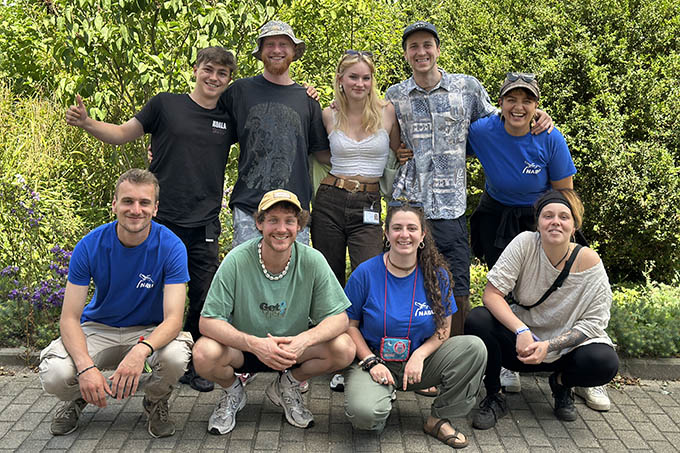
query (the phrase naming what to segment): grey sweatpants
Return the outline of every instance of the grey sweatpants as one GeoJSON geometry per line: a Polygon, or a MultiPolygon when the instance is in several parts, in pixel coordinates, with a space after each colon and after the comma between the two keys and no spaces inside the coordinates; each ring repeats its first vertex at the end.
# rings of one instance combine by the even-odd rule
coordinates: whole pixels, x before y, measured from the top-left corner
{"type": "MultiPolygon", "coordinates": [[[[439,395],[434,399],[431,409],[431,415],[436,418],[449,419],[466,416],[474,406],[486,365],[487,352],[483,342],[477,336],[463,335],[449,338],[432,354],[424,360],[421,383],[407,386],[407,391],[423,389],[438,385],[440,389],[439,395]]],[[[355,429],[381,431],[384,427],[392,407],[391,397],[393,389],[393,385],[383,385],[376,382],[371,378],[370,373],[362,370],[355,361],[345,373],[345,412],[355,429]]],[[[386,366],[390,370],[398,390],[402,389],[403,373],[406,362],[386,362],[386,366]]]]}

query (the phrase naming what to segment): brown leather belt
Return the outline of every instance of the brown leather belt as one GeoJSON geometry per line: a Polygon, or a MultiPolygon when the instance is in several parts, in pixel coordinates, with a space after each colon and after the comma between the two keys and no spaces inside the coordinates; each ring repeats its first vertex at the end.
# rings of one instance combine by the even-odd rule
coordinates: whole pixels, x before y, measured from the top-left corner
{"type": "Polygon", "coordinates": [[[320,183],[323,184],[333,186],[347,191],[352,193],[361,192],[379,192],[379,183],[362,183],[356,180],[339,178],[332,175],[329,175],[322,179],[320,183]]]}

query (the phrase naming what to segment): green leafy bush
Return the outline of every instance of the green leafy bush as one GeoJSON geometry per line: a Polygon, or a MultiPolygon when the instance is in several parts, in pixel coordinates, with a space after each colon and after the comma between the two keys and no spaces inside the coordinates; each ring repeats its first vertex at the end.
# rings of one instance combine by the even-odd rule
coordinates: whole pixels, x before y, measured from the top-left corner
{"type": "Polygon", "coordinates": [[[619,355],[631,357],[680,357],[680,288],[661,284],[650,283],[645,285],[629,286],[617,288],[614,292],[611,314],[611,319],[607,330],[613,341],[618,344],[619,355]]]}

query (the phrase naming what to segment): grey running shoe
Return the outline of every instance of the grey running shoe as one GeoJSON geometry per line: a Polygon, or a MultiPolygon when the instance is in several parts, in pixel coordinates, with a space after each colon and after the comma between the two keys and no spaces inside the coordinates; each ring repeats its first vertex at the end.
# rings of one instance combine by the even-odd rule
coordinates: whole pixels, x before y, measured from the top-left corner
{"type": "Polygon", "coordinates": [[[292,425],[301,428],[307,428],[313,426],[314,420],[312,413],[303,405],[302,397],[300,391],[299,385],[290,384],[286,371],[270,383],[266,389],[266,393],[270,400],[276,405],[283,408],[287,421],[292,425]],[[283,379],[284,383],[280,383],[283,379]]]}
{"type": "Polygon", "coordinates": [[[240,379],[237,387],[230,391],[224,390],[209,419],[208,428],[208,432],[218,435],[223,435],[229,433],[234,429],[236,422],[236,415],[246,404],[247,400],[247,396],[240,379]]]}
{"type": "Polygon", "coordinates": [[[72,433],[78,428],[78,420],[80,415],[87,404],[84,399],[80,398],[74,401],[64,401],[60,407],[57,410],[53,418],[50,428],[51,433],[56,436],[65,435],[72,433]]]}
{"type": "Polygon", "coordinates": [[[152,402],[145,396],[143,400],[143,407],[148,419],[147,429],[149,434],[155,438],[169,437],[175,434],[175,426],[168,416],[168,398],[162,399],[156,402],[152,402]]]}
{"type": "Polygon", "coordinates": [[[499,392],[486,396],[479,405],[480,409],[473,419],[473,427],[477,429],[484,430],[495,426],[497,420],[505,416],[508,412],[507,403],[504,395],[499,392]]]}

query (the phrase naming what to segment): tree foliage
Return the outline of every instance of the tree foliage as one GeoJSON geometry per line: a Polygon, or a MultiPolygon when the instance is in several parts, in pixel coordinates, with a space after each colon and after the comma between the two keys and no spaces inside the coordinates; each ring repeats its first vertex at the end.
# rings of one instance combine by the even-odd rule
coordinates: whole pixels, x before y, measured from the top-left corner
{"type": "MultiPolygon", "coordinates": [[[[653,280],[672,281],[680,264],[680,193],[679,189],[680,133],[680,0],[598,0],[519,2],[508,0],[360,0],[259,0],[222,2],[210,0],[19,0],[0,8],[0,72],[16,95],[43,97],[49,94],[63,106],[73,102],[75,93],[82,93],[93,116],[113,122],[126,121],[154,94],[160,91],[186,92],[191,89],[191,64],[198,48],[219,44],[233,50],[239,60],[240,76],[249,76],[261,71],[261,64],[251,56],[258,28],[272,17],[288,21],[308,46],[304,58],[292,65],[294,79],[313,83],[321,92],[323,105],[331,101],[333,75],[338,59],[346,49],[369,50],[375,54],[377,85],[381,91],[411,75],[402,57],[401,31],[406,24],[422,18],[437,24],[442,40],[440,66],[449,71],[474,75],[485,85],[493,100],[507,70],[537,72],[541,82],[541,107],[549,112],[567,140],[579,172],[574,181],[586,204],[585,231],[614,279],[642,280],[645,270],[653,280]]],[[[85,193],[97,194],[87,202],[109,204],[105,188],[125,167],[144,165],[144,143],[140,142],[123,147],[109,147],[95,158],[77,160],[67,178],[82,174],[86,189],[73,188],[76,202],[85,193]]],[[[474,207],[484,184],[480,165],[471,160],[470,208],[474,207]]],[[[66,144],[70,152],[87,154],[91,141],[74,131],[74,144],[66,144]]],[[[233,182],[236,169],[232,163],[227,178],[233,182]]]]}

